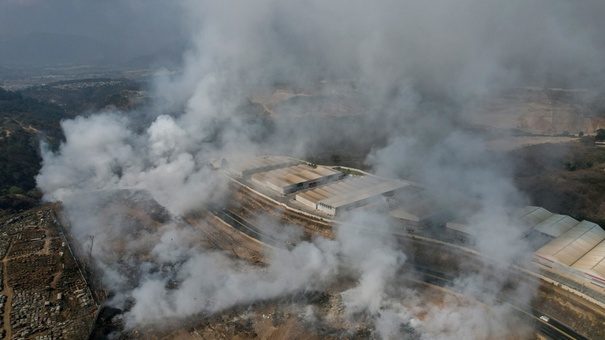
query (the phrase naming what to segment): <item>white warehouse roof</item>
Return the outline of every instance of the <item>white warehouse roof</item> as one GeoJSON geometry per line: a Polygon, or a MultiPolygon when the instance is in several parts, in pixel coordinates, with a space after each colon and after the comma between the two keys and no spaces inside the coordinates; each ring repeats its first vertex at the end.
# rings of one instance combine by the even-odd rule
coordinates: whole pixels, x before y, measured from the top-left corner
{"type": "Polygon", "coordinates": [[[578,260],[573,264],[572,268],[580,270],[586,273],[591,274],[597,276],[601,278],[605,278],[605,242],[601,242],[595,247],[578,260]]]}
{"type": "Polygon", "coordinates": [[[533,206],[526,206],[520,210],[516,218],[528,226],[534,226],[549,218],[554,214],[547,210],[541,207],[533,206]]]}
{"type": "Polygon", "coordinates": [[[605,231],[597,224],[586,221],[583,221],[547,244],[534,253],[537,256],[561,263],[567,266],[571,266],[578,261],[603,241],[605,240],[605,231]]]}
{"type": "Polygon", "coordinates": [[[267,156],[255,157],[246,157],[242,158],[228,159],[228,166],[231,173],[241,176],[269,170],[275,168],[290,166],[299,162],[290,158],[282,156],[266,155],[267,156]]]}
{"type": "Polygon", "coordinates": [[[554,214],[551,212],[541,207],[533,206],[527,206],[519,210],[515,217],[522,224],[552,238],[558,237],[580,223],[580,222],[567,215],[554,214]]]}
{"type": "Polygon", "coordinates": [[[253,175],[252,177],[258,181],[264,181],[269,182],[279,187],[286,187],[291,185],[308,181],[315,180],[329,176],[339,175],[341,172],[322,166],[312,167],[305,164],[300,164],[298,165],[261,172],[253,175]]]}
{"type": "Polygon", "coordinates": [[[410,183],[398,180],[386,180],[383,182],[379,183],[363,188],[347,192],[346,191],[340,194],[333,196],[327,198],[318,202],[334,208],[344,207],[360,201],[392,191],[397,190],[410,185],[410,183]]]}
{"type": "Polygon", "coordinates": [[[437,203],[434,199],[428,198],[408,205],[403,207],[400,207],[390,212],[390,216],[395,218],[418,222],[429,218],[443,211],[439,208],[437,203]]]}
{"type": "Polygon", "coordinates": [[[576,220],[569,216],[556,214],[553,215],[536,225],[534,228],[542,233],[550,236],[554,238],[558,237],[564,233],[580,223],[580,222],[576,220]]]}

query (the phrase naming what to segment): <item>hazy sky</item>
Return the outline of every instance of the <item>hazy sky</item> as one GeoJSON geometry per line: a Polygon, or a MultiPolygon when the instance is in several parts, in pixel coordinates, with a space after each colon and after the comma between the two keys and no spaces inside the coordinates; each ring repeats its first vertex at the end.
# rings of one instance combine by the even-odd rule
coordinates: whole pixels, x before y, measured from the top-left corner
{"type": "MultiPolygon", "coordinates": [[[[356,55],[363,65],[373,58],[379,65],[397,63],[405,51],[407,60],[419,54],[420,65],[412,65],[416,72],[438,70],[443,76],[455,69],[469,68],[472,73],[497,66],[510,72],[511,64],[514,72],[534,74],[541,78],[553,71],[574,73],[575,83],[601,71],[601,61],[605,53],[605,21],[600,17],[605,11],[605,2],[587,0],[579,3],[559,0],[548,0],[533,2],[464,1],[440,2],[393,1],[382,7],[356,1],[326,5],[313,1],[290,4],[280,1],[248,5],[246,1],[230,3],[227,7],[203,1],[119,0],[96,1],[92,0],[1,0],[0,5],[0,39],[17,37],[37,31],[87,36],[101,41],[111,51],[130,58],[151,53],[177,42],[188,41],[198,33],[199,22],[217,21],[226,33],[217,32],[220,38],[229,38],[229,31],[237,32],[244,17],[256,17],[265,34],[270,34],[274,43],[291,52],[278,60],[299,58],[311,64],[321,62],[318,58],[331,60],[356,55]],[[382,48],[377,57],[367,53],[374,48],[382,48]],[[448,63],[430,63],[436,59],[452,61],[448,63]],[[221,13],[215,13],[218,7],[225,7],[221,13]],[[479,65],[484,59],[489,63],[479,65]]],[[[241,32],[240,44],[257,37],[241,32]]],[[[394,73],[386,67],[380,67],[386,76],[394,73]]],[[[343,67],[358,67],[343,62],[343,67]]],[[[563,85],[555,80],[554,85],[563,85]]]]}
{"type": "Polygon", "coordinates": [[[0,38],[9,38],[22,36],[34,32],[45,32],[87,36],[106,43],[111,47],[118,48],[134,54],[143,54],[152,52],[173,42],[183,39],[181,22],[182,8],[178,1],[142,0],[115,0],[103,1],[81,0],[56,0],[52,1],[34,0],[1,0],[0,5],[0,38]]]}

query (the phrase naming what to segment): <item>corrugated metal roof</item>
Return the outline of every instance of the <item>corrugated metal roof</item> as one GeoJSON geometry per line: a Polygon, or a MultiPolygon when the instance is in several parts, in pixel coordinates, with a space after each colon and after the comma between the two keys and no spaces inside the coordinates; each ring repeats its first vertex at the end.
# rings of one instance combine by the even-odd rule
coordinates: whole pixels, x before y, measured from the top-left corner
{"type": "Polygon", "coordinates": [[[356,189],[356,186],[350,184],[348,181],[344,180],[345,181],[341,181],[340,186],[342,186],[344,189],[349,191],[352,190],[356,189]]]}
{"type": "Polygon", "coordinates": [[[321,201],[320,203],[336,208],[343,207],[366,199],[371,197],[379,195],[411,185],[407,182],[392,180],[385,180],[384,182],[374,185],[349,192],[331,197],[321,201]]]}
{"type": "Polygon", "coordinates": [[[409,186],[411,183],[406,181],[386,179],[376,176],[367,175],[363,176],[347,177],[341,180],[333,182],[303,191],[297,195],[305,195],[300,197],[314,202],[324,204],[336,208],[340,208],[366,199],[409,186]]]}
{"type": "Polygon", "coordinates": [[[308,196],[313,198],[315,203],[316,202],[319,201],[325,198],[325,196],[324,196],[312,191],[307,191],[305,194],[308,196]]]}
{"type": "Polygon", "coordinates": [[[596,246],[573,264],[572,267],[576,269],[591,273],[605,279],[605,241],[603,241],[596,246]]]}
{"type": "Polygon", "coordinates": [[[331,197],[335,197],[342,194],[343,193],[335,189],[333,185],[325,185],[321,188],[327,193],[327,195],[326,199],[329,199],[331,197]]]}
{"type": "Polygon", "coordinates": [[[305,164],[300,164],[298,165],[275,169],[253,175],[252,177],[259,181],[265,181],[279,187],[284,188],[296,184],[319,179],[329,176],[338,174],[339,172],[326,167],[319,166],[315,168],[305,164]]]}
{"type": "Polygon", "coordinates": [[[306,192],[308,193],[299,193],[296,195],[298,199],[298,197],[300,197],[309,201],[315,204],[320,200],[316,197],[313,196],[312,193],[306,192]]]}
{"type": "Polygon", "coordinates": [[[605,239],[605,232],[596,224],[587,221],[583,221],[578,224],[547,244],[538,250],[536,254],[540,256],[550,258],[559,262],[565,265],[570,266],[581,258],[594,248],[605,239]]]}
{"type": "Polygon", "coordinates": [[[438,207],[436,202],[432,199],[425,199],[413,203],[395,210],[391,212],[391,216],[398,218],[408,219],[414,221],[419,221],[424,220],[441,212],[440,208],[438,207]]]}
{"type": "Polygon", "coordinates": [[[241,173],[245,171],[254,171],[254,170],[270,166],[284,165],[295,162],[295,161],[287,157],[280,156],[266,155],[268,156],[254,157],[250,158],[232,159],[228,159],[229,167],[232,171],[241,173]]]}
{"type": "Polygon", "coordinates": [[[556,238],[564,233],[569,230],[580,222],[576,220],[569,216],[556,214],[552,214],[552,215],[535,226],[534,228],[542,233],[556,238]]]}
{"type": "Polygon", "coordinates": [[[533,211],[540,208],[541,207],[535,206],[526,206],[522,208],[521,208],[514,212],[513,217],[519,219],[527,215],[533,211]]]}
{"type": "Polygon", "coordinates": [[[292,184],[301,183],[305,182],[310,179],[314,179],[317,177],[311,178],[304,178],[303,176],[299,176],[299,174],[293,174],[289,173],[287,174],[281,178],[276,178],[283,180],[287,182],[291,185],[292,184]]]}
{"type": "Polygon", "coordinates": [[[325,190],[323,188],[319,188],[308,191],[306,192],[311,192],[318,195],[322,196],[321,200],[331,196],[331,194],[325,190]]]}
{"type": "Polygon", "coordinates": [[[306,180],[311,180],[316,179],[321,177],[323,176],[316,172],[314,172],[306,169],[296,174],[298,176],[305,179],[306,180]]]}
{"type": "Polygon", "coordinates": [[[345,193],[350,191],[352,189],[348,189],[342,186],[341,183],[340,183],[337,182],[330,186],[330,188],[334,190],[340,194],[345,193]]]}
{"type": "Polygon", "coordinates": [[[334,174],[338,172],[338,171],[332,169],[327,167],[319,166],[313,169],[318,174],[322,176],[329,176],[334,174]]]}
{"type": "Polygon", "coordinates": [[[264,182],[265,178],[266,177],[264,173],[257,173],[259,174],[255,174],[251,176],[254,179],[260,182],[264,182]]]}
{"type": "Polygon", "coordinates": [[[518,216],[518,219],[525,224],[529,226],[535,226],[539,224],[549,218],[554,214],[547,210],[541,207],[533,206],[528,206],[523,208],[522,209],[518,216]]]}

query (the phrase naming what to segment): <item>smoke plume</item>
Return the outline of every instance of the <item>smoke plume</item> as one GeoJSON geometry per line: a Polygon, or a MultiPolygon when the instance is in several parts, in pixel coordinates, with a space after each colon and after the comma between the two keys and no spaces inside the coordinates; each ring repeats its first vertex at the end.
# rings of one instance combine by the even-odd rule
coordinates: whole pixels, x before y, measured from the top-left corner
{"type": "MultiPolygon", "coordinates": [[[[511,1],[374,1],[306,1],[294,3],[266,0],[253,2],[229,1],[182,1],[184,17],[176,18],[190,34],[190,47],[183,57],[183,68],[175,75],[159,72],[152,86],[153,104],[136,112],[101,112],[62,122],[66,140],[56,152],[43,148],[43,167],[36,179],[47,200],[63,201],[75,238],[84,245],[94,239],[91,255],[103,272],[103,283],[116,294],[111,303],[120,306],[131,300],[134,304],[124,317],[132,328],[203,313],[213,313],[234,305],[265,299],[304,289],[321,289],[337,277],[342,261],[357,273],[357,285],[342,293],[343,305],[351,317],[365,312],[374,322],[377,334],[385,338],[400,338],[403,324],[415,328],[425,338],[497,338],[509,333],[510,311],[499,304],[489,311],[447,296],[442,306],[424,306],[417,293],[401,283],[397,276],[409,256],[388,234],[396,228],[385,217],[368,211],[344,215],[335,240],[318,239],[302,242],[290,250],[270,251],[268,268],[253,267],[220,253],[203,250],[197,241],[204,237],[176,218],[209,202],[222,202],[227,185],[226,179],[208,165],[209,160],[273,153],[303,158],[320,150],[371,147],[366,163],[379,175],[415,180],[447,206],[462,209],[455,205],[463,197],[473,202],[465,211],[466,222],[478,230],[477,248],[506,265],[529,253],[520,232],[509,219],[513,208],[526,202],[511,182],[509,161],[492,155],[485,150],[483,138],[467,128],[465,119],[480,98],[513,87],[601,87],[605,53],[604,22],[597,13],[605,13],[603,2],[511,1]],[[105,194],[125,189],[147,191],[172,217],[142,231],[101,206],[112,197],[105,194]],[[254,96],[268,96],[283,88],[302,96],[277,107],[275,115],[248,113],[260,109],[254,96]],[[345,101],[354,114],[339,116],[329,111],[331,97],[345,101]],[[425,311],[422,320],[415,316],[419,310],[425,311]]],[[[462,277],[457,288],[469,296],[480,295],[482,277],[462,277]]],[[[495,282],[504,286],[506,277],[495,282]]]]}

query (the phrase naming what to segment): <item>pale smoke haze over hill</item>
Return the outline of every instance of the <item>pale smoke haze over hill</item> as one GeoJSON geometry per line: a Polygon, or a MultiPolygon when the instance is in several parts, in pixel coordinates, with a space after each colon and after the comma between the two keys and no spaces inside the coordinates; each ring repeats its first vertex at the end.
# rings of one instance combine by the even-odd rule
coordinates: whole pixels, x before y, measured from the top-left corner
{"type": "Polygon", "coordinates": [[[134,58],[153,54],[164,48],[178,46],[184,39],[181,21],[177,18],[182,14],[180,5],[171,1],[152,0],[148,1],[128,0],[113,1],[73,0],[42,1],[38,0],[24,1],[0,1],[0,43],[4,46],[0,50],[0,65],[34,66],[33,67],[56,65],[108,65],[117,66],[134,58]]]}
{"type": "MultiPolygon", "coordinates": [[[[605,24],[595,13],[605,13],[605,2],[517,1],[374,1],[309,1],[294,3],[267,1],[178,2],[183,7],[173,19],[181,21],[192,42],[178,76],[158,76],[154,84],[154,104],[142,112],[127,115],[120,112],[102,112],[62,123],[67,140],[55,154],[45,149],[43,167],[36,181],[48,200],[62,200],[69,214],[74,234],[84,245],[90,235],[96,235],[93,255],[104,271],[103,282],[117,294],[112,303],[119,307],[128,296],[134,298],[134,306],[125,316],[128,327],[143,327],[161,320],[220,310],[235,304],[268,298],[305,288],[321,288],[335,278],[339,253],[347,256],[359,273],[358,285],[342,294],[347,313],[367,312],[375,322],[377,335],[398,338],[401,323],[411,324],[428,339],[497,338],[514,329],[508,309],[498,306],[489,312],[460,306],[453,302],[431,309],[423,320],[416,319],[409,307],[422,305],[415,292],[396,283],[396,271],[406,260],[405,249],[398,249],[387,237],[391,227],[381,216],[359,212],[345,216],[335,241],[319,240],[302,243],[287,253],[274,254],[267,272],[235,262],[220,254],[206,252],[190,241],[192,231],[174,222],[135,237],[124,223],[106,224],[92,193],[116,189],[144,189],[174,214],[183,214],[209,200],[221,200],[225,180],[204,165],[209,159],[248,154],[280,153],[304,158],[307,148],[352,140],[371,143],[379,135],[387,141],[387,146],[374,149],[367,160],[380,175],[413,177],[447,203],[467,196],[480,203],[467,219],[480,230],[478,248],[507,263],[530,253],[509,218],[511,209],[526,202],[509,179],[511,165],[486,153],[482,139],[464,130],[458,122],[474,106],[476,98],[502,88],[525,86],[602,86],[605,24]],[[242,115],[238,108],[253,91],[271,91],[276,84],[300,89],[319,88],[320,82],[353,88],[368,111],[353,122],[324,128],[320,119],[292,120],[277,115],[271,127],[242,115]],[[136,275],[134,282],[114,261],[111,242],[126,239],[123,260],[136,275]],[[358,230],[360,225],[377,228],[375,239],[358,230]],[[170,279],[180,282],[177,289],[167,289],[170,279]],[[141,260],[137,256],[145,248],[154,249],[141,260]],[[82,194],[91,196],[90,200],[81,200],[82,194]]],[[[457,279],[469,295],[481,293],[481,277],[464,277],[457,279]]],[[[528,330],[519,330],[521,336],[529,336],[528,330]]],[[[528,301],[533,292],[522,292],[528,301]]],[[[495,283],[504,286],[505,277],[495,283]]]]}

